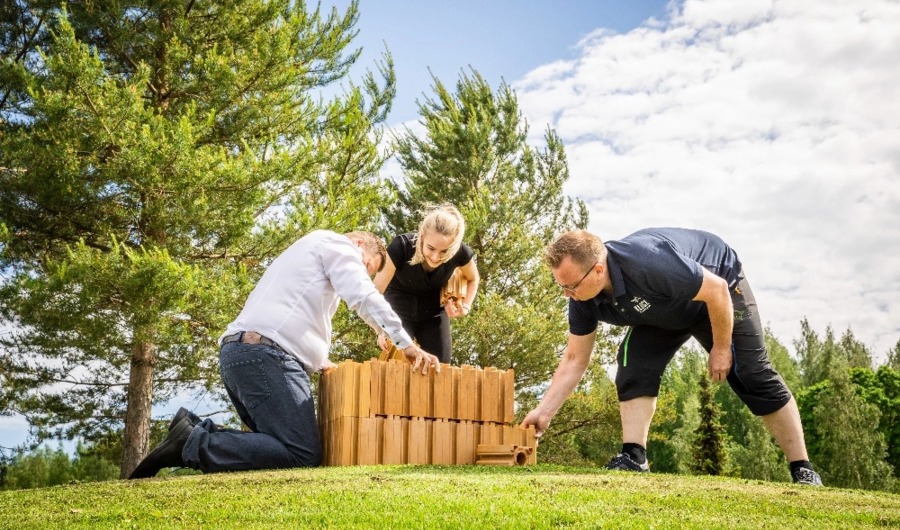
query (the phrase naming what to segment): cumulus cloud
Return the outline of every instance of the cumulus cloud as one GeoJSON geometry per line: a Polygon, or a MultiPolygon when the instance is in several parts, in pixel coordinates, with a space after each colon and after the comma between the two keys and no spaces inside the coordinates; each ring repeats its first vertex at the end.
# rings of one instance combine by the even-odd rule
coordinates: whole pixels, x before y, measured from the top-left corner
{"type": "Polygon", "coordinates": [[[540,66],[513,84],[523,111],[538,135],[548,123],[565,141],[572,175],[567,191],[587,201],[591,211],[591,230],[610,240],[646,226],[662,225],[698,227],[719,233],[737,249],[745,264],[765,321],[788,347],[799,336],[800,320],[806,317],[820,333],[830,323],[838,334],[849,328],[881,358],[900,338],[900,70],[895,65],[900,53],[900,3],[887,0],[688,0],[670,3],[668,16],[621,35],[600,28],[579,42],[579,58],[540,66]]]}

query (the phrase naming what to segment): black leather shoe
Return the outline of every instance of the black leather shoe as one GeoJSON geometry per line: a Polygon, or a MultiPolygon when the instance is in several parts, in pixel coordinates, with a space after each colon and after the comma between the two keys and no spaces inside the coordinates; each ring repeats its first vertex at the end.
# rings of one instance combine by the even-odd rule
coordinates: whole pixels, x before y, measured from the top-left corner
{"type": "Polygon", "coordinates": [[[171,421],[168,427],[168,431],[172,431],[179,421],[183,418],[187,417],[192,425],[196,425],[202,421],[200,417],[183,407],[178,409],[178,410],[171,421]]]}
{"type": "Polygon", "coordinates": [[[163,468],[184,466],[181,454],[193,427],[188,417],[184,417],[176,423],[165,440],[157,446],[142,460],[129,477],[131,479],[147,478],[154,476],[163,468]]]}

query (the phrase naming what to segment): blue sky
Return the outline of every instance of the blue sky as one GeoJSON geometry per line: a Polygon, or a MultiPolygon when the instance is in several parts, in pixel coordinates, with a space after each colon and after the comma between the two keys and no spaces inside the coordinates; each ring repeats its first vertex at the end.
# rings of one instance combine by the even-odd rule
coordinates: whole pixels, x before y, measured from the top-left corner
{"type": "MultiPolygon", "coordinates": [[[[510,83],[540,65],[577,56],[577,44],[584,36],[600,27],[625,33],[653,17],[665,17],[667,2],[659,0],[633,0],[625,2],[609,0],[505,1],[476,1],[470,0],[440,1],[362,0],[359,7],[360,17],[356,44],[363,52],[354,71],[355,77],[378,60],[386,46],[393,58],[397,77],[397,96],[390,117],[392,121],[414,120],[418,116],[416,100],[431,92],[432,73],[445,84],[453,85],[462,71],[474,67],[495,87],[503,79],[510,83]]],[[[350,0],[322,1],[323,11],[334,7],[343,13],[350,4],[350,0]]]]}
{"type": "MultiPolygon", "coordinates": [[[[357,45],[365,50],[352,74],[357,80],[387,45],[395,61],[398,91],[388,125],[395,130],[416,129],[416,100],[431,92],[429,70],[451,87],[463,69],[473,67],[496,87],[502,78],[515,90],[537,147],[546,128],[553,127],[565,144],[571,177],[565,192],[586,201],[590,215],[589,229],[608,241],[648,226],[684,226],[716,232],[737,249],[754,290],[762,318],[791,351],[804,317],[820,335],[830,323],[838,336],[849,328],[871,351],[877,362],[900,340],[900,86],[900,2],[888,0],[784,0],[572,1],[436,1],[362,0],[357,45]]],[[[21,418],[0,418],[0,447],[24,442],[27,427],[21,418]]],[[[184,401],[202,415],[216,405],[188,396],[184,401]]],[[[395,179],[401,174],[396,162],[388,162],[383,175],[395,179]]],[[[178,406],[154,409],[154,416],[164,417],[178,406]]],[[[349,1],[322,3],[345,10],[349,1]]]]}

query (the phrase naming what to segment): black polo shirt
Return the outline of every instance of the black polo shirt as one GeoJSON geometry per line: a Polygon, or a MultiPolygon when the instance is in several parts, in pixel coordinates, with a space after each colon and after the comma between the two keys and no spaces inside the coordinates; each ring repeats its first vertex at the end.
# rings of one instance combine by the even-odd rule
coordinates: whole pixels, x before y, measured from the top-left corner
{"type": "Polygon", "coordinates": [[[387,252],[397,270],[383,294],[401,318],[419,319],[433,316],[441,311],[440,300],[440,290],[447,283],[455,268],[467,265],[474,258],[474,251],[463,243],[457,253],[449,260],[431,271],[426,271],[422,264],[410,265],[409,262],[414,255],[417,238],[417,232],[398,235],[387,247],[387,252]]]}
{"type": "Polygon", "coordinates": [[[587,335],[596,330],[599,321],[617,325],[647,325],[667,329],[686,329],[702,318],[708,318],[705,303],[693,301],[702,284],[702,267],[726,280],[730,286],[736,283],[742,267],[736,253],[718,236],[704,231],[678,228],[648,228],[634,233],[618,241],[610,241],[605,244],[608,251],[607,266],[613,290],[612,295],[602,293],[588,301],[569,300],[569,318],[570,332],[575,335],[587,335]]]}

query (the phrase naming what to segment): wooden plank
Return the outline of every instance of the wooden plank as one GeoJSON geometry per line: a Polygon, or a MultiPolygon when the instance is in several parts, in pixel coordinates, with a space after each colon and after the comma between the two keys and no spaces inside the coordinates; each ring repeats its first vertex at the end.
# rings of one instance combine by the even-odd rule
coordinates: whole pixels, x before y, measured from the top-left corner
{"type": "Polygon", "coordinates": [[[403,425],[400,418],[396,417],[389,417],[384,420],[383,429],[382,465],[405,464],[404,454],[405,438],[403,434],[403,425]]]}
{"type": "Polygon", "coordinates": [[[409,377],[411,371],[411,367],[407,362],[392,361],[385,364],[385,382],[384,413],[389,416],[393,415],[398,416],[408,416],[409,377]]]}
{"type": "Polygon", "coordinates": [[[532,452],[529,456],[527,463],[533,465],[537,463],[537,458],[538,444],[534,426],[530,425],[526,430],[525,437],[526,435],[526,446],[534,448],[532,452]]]}
{"type": "Polygon", "coordinates": [[[430,421],[427,421],[423,418],[413,418],[409,420],[407,449],[408,455],[405,463],[422,465],[430,463],[430,447],[431,443],[430,436],[430,421]]]}
{"type": "Polygon", "coordinates": [[[357,389],[356,387],[357,401],[357,405],[356,416],[362,418],[367,418],[372,414],[370,402],[371,398],[371,378],[372,362],[368,361],[358,366],[357,389]]]}
{"type": "Polygon", "coordinates": [[[502,392],[504,399],[502,404],[503,408],[503,413],[502,422],[507,423],[512,423],[515,419],[515,413],[514,409],[515,405],[515,377],[514,370],[510,368],[503,373],[502,380],[502,392]]]}
{"type": "Polygon", "coordinates": [[[501,403],[502,403],[501,388],[501,372],[491,366],[483,370],[481,390],[481,404],[480,417],[481,421],[498,422],[502,422],[503,417],[501,403]]]}
{"type": "Polygon", "coordinates": [[[432,382],[432,399],[433,403],[432,412],[432,417],[447,419],[455,418],[457,413],[456,409],[457,397],[454,387],[454,382],[458,368],[447,365],[443,365],[440,374],[435,371],[428,372],[432,382]]]}
{"type": "Polygon", "coordinates": [[[386,363],[378,361],[371,361],[370,398],[370,408],[371,414],[384,415],[385,374],[384,373],[386,363]]]}
{"type": "Polygon", "coordinates": [[[453,444],[451,427],[452,423],[444,419],[435,419],[432,425],[432,441],[431,445],[432,449],[431,459],[431,463],[435,465],[452,465],[454,460],[452,452],[453,444]]]}
{"type": "Polygon", "coordinates": [[[468,421],[461,421],[456,426],[456,440],[455,463],[459,465],[475,464],[475,454],[477,443],[477,429],[475,423],[468,421]]]}
{"type": "Polygon", "coordinates": [[[433,400],[430,396],[431,392],[431,382],[432,378],[431,373],[435,371],[431,369],[424,375],[418,370],[409,374],[409,402],[408,415],[411,417],[431,417],[433,412],[428,408],[433,400]]]}
{"type": "Polygon", "coordinates": [[[378,464],[378,435],[376,418],[372,417],[358,418],[357,455],[356,464],[361,465],[374,465],[378,464]]]}
{"type": "Polygon", "coordinates": [[[479,420],[476,407],[478,406],[477,396],[478,392],[477,370],[473,367],[468,365],[462,365],[457,373],[457,413],[456,418],[460,420],[479,420]]]}

